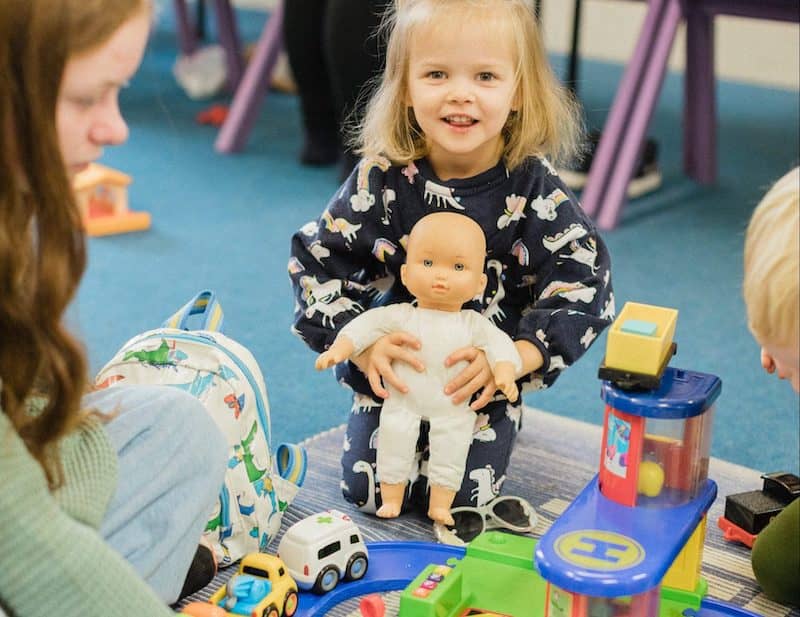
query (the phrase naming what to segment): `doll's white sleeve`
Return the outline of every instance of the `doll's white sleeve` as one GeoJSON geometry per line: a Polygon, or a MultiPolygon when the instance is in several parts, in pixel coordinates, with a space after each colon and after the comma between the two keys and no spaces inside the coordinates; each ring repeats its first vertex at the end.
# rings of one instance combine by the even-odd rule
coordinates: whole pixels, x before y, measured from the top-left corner
{"type": "Polygon", "coordinates": [[[507,361],[512,363],[517,374],[522,370],[522,360],[512,339],[506,333],[496,326],[487,318],[473,311],[469,311],[473,336],[473,345],[484,352],[491,367],[494,368],[498,362],[507,361]]]}
{"type": "Polygon", "coordinates": [[[387,306],[369,309],[355,317],[342,328],[338,336],[345,336],[352,342],[354,347],[353,356],[360,354],[384,335],[403,329],[410,316],[410,311],[414,308],[409,304],[396,304],[387,306]]]}

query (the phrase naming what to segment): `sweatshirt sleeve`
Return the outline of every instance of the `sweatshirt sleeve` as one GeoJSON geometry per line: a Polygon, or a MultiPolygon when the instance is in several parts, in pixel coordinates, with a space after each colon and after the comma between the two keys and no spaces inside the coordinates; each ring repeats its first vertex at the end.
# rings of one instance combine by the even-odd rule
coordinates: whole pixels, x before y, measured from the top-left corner
{"type": "Polygon", "coordinates": [[[522,241],[531,257],[529,275],[534,282],[531,300],[524,308],[513,338],[529,341],[538,347],[544,357],[544,364],[536,374],[541,378],[543,388],[551,385],[562,371],[581,357],[596,338],[614,319],[614,306],[610,257],[605,244],[592,223],[579,206],[575,197],[555,174],[547,174],[540,186],[542,192],[530,196],[531,213],[524,227],[522,241]]]}
{"type": "Polygon", "coordinates": [[[0,533],[0,604],[17,617],[31,617],[42,615],[123,616],[133,613],[150,616],[173,615],[125,560],[108,546],[93,528],[70,517],[60,508],[48,489],[44,474],[39,465],[30,455],[6,416],[0,410],[0,513],[3,523],[0,533]]]}
{"type": "Polygon", "coordinates": [[[388,161],[372,161],[364,159],[332,198],[319,218],[306,224],[292,236],[288,268],[296,302],[293,329],[314,351],[321,352],[331,345],[341,327],[372,305],[371,291],[366,283],[380,277],[382,264],[374,256],[384,225],[381,221],[384,173],[389,165],[388,161]]]}

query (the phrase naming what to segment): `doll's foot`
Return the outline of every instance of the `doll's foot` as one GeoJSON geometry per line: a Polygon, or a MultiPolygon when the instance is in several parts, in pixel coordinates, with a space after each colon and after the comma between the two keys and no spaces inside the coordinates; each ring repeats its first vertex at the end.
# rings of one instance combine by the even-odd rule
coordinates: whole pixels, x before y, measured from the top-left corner
{"type": "Polygon", "coordinates": [[[450,512],[449,508],[439,507],[431,507],[428,511],[428,517],[435,522],[445,526],[452,526],[455,522],[450,512]]]}
{"type": "Polygon", "coordinates": [[[395,518],[399,516],[401,508],[401,504],[389,503],[383,503],[380,508],[377,509],[376,515],[381,518],[395,518]]]}

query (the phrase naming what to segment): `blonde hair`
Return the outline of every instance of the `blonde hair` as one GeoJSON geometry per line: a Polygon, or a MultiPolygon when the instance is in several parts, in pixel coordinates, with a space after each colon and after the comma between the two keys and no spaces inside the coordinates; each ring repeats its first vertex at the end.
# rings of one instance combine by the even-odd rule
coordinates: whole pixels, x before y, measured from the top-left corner
{"type": "Polygon", "coordinates": [[[743,293],[747,311],[748,325],[759,344],[800,345],[800,221],[798,216],[800,197],[800,168],[796,167],[774,184],[762,199],[753,213],[747,229],[744,251],[744,270],[743,293]]]}
{"type": "Polygon", "coordinates": [[[0,220],[0,413],[6,414],[34,458],[42,465],[51,486],[58,486],[62,473],[55,452],[57,441],[84,418],[79,406],[88,380],[84,350],[63,325],[63,313],[75,294],[86,263],[86,241],[61,152],[55,119],[58,96],[64,69],[70,57],[86,53],[105,43],[124,22],[150,4],[148,0],[0,0],[0,10],[0,220]],[[36,414],[28,411],[32,394],[44,394],[46,402],[36,414]]]}
{"type": "Polygon", "coordinates": [[[427,26],[439,19],[451,20],[481,12],[507,27],[512,35],[517,64],[515,77],[519,108],[510,114],[503,131],[504,141],[503,158],[508,169],[514,169],[531,155],[546,156],[555,161],[567,159],[575,154],[581,127],[579,109],[569,91],[561,85],[550,67],[533,12],[524,0],[396,0],[394,10],[387,11],[381,29],[382,36],[388,32],[385,70],[373,95],[367,105],[363,121],[356,127],[353,148],[362,155],[370,157],[385,156],[395,163],[403,164],[427,155],[428,145],[424,135],[414,119],[413,111],[404,104],[408,91],[409,52],[412,40],[420,26],[427,26]]]}

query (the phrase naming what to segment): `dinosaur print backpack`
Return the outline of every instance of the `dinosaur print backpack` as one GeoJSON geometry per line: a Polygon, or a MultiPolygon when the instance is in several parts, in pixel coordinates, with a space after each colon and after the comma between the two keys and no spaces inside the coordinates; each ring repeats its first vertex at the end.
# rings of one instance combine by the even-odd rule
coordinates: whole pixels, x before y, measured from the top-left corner
{"type": "Polygon", "coordinates": [[[221,333],[223,314],[214,292],[206,290],[199,293],[159,328],[142,333],[129,340],[100,371],[95,378],[95,388],[112,387],[119,384],[163,384],[183,389],[201,401],[226,437],[229,445],[228,467],[217,506],[210,514],[204,534],[216,553],[218,563],[222,566],[230,565],[248,553],[266,549],[279,530],[283,513],[294,498],[305,477],[306,453],[301,446],[280,444],[273,454],[270,448],[270,412],[264,378],[252,354],[243,346],[221,333]],[[191,318],[202,323],[200,329],[190,330],[187,325],[191,318]]]}

